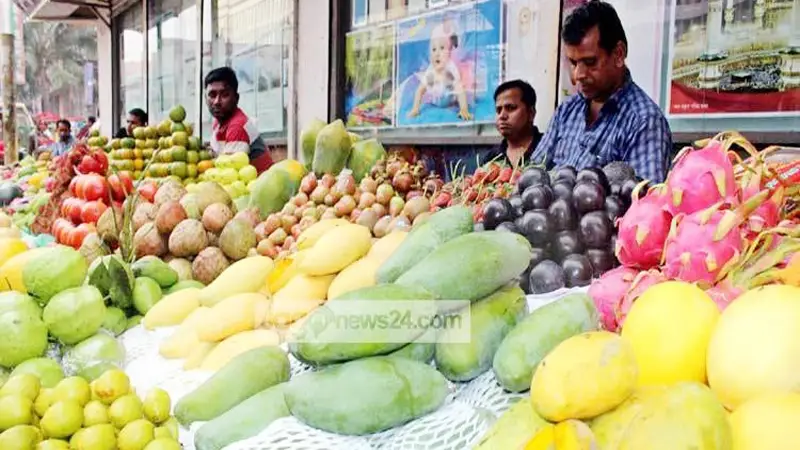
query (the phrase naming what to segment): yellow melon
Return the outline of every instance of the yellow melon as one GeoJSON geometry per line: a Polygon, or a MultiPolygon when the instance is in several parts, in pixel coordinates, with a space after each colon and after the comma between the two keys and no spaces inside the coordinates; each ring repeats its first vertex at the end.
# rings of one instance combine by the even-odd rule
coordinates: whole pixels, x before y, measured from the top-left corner
{"type": "Polygon", "coordinates": [[[796,429],[800,421],[800,393],[792,392],[768,394],[751,399],[737,408],[730,417],[733,439],[733,449],[738,450],[777,450],[800,449],[800,434],[796,429]]]}

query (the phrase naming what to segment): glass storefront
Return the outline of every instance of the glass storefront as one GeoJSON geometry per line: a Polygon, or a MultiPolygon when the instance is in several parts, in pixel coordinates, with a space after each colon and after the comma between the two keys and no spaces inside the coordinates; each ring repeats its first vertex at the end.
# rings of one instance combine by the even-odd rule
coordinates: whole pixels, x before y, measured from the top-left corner
{"type": "Polygon", "coordinates": [[[202,77],[212,68],[226,65],[234,68],[239,78],[240,107],[254,120],[265,137],[286,137],[288,99],[289,51],[293,30],[293,0],[148,0],[147,39],[143,33],[142,4],[135,4],[116,18],[119,23],[120,104],[117,112],[124,124],[126,110],[136,107],[146,108],[152,124],[166,117],[173,106],[180,104],[186,109],[188,121],[193,122],[200,116],[202,129],[195,127],[205,138],[209,137],[211,120],[206,108],[201,106],[203,87],[197,71],[197,54],[201,51],[202,77]],[[202,27],[199,14],[203,10],[202,27]]]}
{"type": "Polygon", "coordinates": [[[188,122],[194,122],[196,118],[198,87],[196,76],[198,8],[196,0],[149,0],[148,19],[148,77],[149,89],[148,112],[154,122],[167,116],[171,108],[179,104],[185,108],[188,122]]]}
{"type": "Polygon", "coordinates": [[[134,108],[142,108],[146,106],[146,93],[144,77],[144,53],[145,43],[143,29],[142,10],[141,5],[135,5],[121,14],[118,18],[119,28],[118,46],[120,80],[118,114],[121,119],[120,124],[124,125],[127,111],[134,108]]]}
{"type": "MultiPolygon", "coordinates": [[[[204,2],[203,59],[203,77],[215,67],[230,66],[236,71],[239,82],[240,106],[256,123],[260,131],[267,137],[285,137],[287,124],[289,61],[289,51],[293,29],[293,0],[208,0],[204,2]]],[[[203,109],[204,135],[208,136],[211,120],[208,110],[203,109]]]]}

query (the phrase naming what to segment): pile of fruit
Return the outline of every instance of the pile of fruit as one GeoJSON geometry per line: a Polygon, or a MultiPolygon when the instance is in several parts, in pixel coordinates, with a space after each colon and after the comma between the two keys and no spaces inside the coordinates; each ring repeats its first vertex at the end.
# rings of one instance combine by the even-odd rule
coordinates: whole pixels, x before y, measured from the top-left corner
{"type": "Polygon", "coordinates": [[[249,193],[251,185],[257,177],[257,171],[249,162],[248,154],[243,153],[235,153],[231,155],[219,155],[213,162],[213,167],[208,168],[206,164],[199,167],[200,174],[199,181],[212,181],[222,185],[232,199],[236,199],[249,193]]]}
{"type": "Polygon", "coordinates": [[[613,331],[624,322],[626,315],[638,296],[649,286],[664,280],[678,280],[696,284],[706,290],[722,310],[744,292],[757,286],[778,282],[794,284],[799,260],[793,256],[800,241],[800,228],[788,213],[784,182],[765,163],[766,152],[757,153],[739,134],[724,134],[706,142],[703,148],[696,149],[688,148],[680,153],[664,185],[653,187],[640,198],[635,196],[629,209],[619,220],[615,254],[623,266],[607,273],[593,284],[590,293],[596,302],[606,328],[613,331]],[[751,157],[745,161],[734,163],[738,157],[729,150],[735,144],[751,152],[751,157]]]}
{"type": "Polygon", "coordinates": [[[0,449],[37,449],[48,450],[73,449],[113,449],[180,450],[177,421],[170,415],[171,401],[168,393],[156,387],[143,398],[138,397],[131,387],[127,375],[118,369],[109,370],[90,383],[78,376],[64,378],[50,368],[29,365],[18,367],[0,389],[0,449]]]}
{"type": "Polygon", "coordinates": [[[497,229],[524,235],[533,247],[533,256],[521,280],[521,286],[526,293],[540,294],[554,291],[561,288],[588,286],[593,278],[597,278],[617,265],[613,252],[616,234],[615,221],[629,208],[625,199],[637,194],[636,182],[629,167],[623,164],[614,174],[614,166],[608,170],[614,176],[612,184],[603,170],[591,168],[578,171],[571,167],[563,167],[551,174],[540,168],[528,168],[521,173],[514,187],[515,193],[507,199],[500,197],[489,200],[481,209],[482,227],[489,230],[497,229]]]}

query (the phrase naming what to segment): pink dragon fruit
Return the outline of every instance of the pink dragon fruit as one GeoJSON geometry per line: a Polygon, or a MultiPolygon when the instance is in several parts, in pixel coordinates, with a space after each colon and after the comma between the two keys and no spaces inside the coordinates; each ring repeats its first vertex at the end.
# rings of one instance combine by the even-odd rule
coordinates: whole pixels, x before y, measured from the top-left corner
{"type": "Polygon", "coordinates": [[[632,203],[626,214],[617,221],[618,231],[617,243],[615,251],[618,260],[625,266],[642,269],[649,269],[658,265],[662,258],[663,247],[669,232],[672,215],[665,210],[666,197],[654,189],[640,199],[638,193],[645,183],[641,183],[633,190],[632,203]]]}
{"type": "Polygon", "coordinates": [[[621,329],[629,312],[634,303],[647,289],[656,284],[667,281],[667,279],[664,274],[657,270],[649,270],[638,273],[623,298],[616,313],[617,323],[621,329]]]}
{"type": "Polygon", "coordinates": [[[734,286],[731,283],[723,281],[705,291],[710,296],[721,312],[725,310],[729,304],[730,304],[738,297],[745,292],[745,290],[734,286]]]}
{"type": "Polygon", "coordinates": [[[721,208],[726,205],[719,203],[707,209],[688,215],[680,215],[674,218],[664,252],[664,272],[667,277],[688,282],[694,282],[704,288],[709,288],[726,276],[740,258],[745,246],[744,231],[741,225],[766,198],[769,193],[765,189],[734,210],[721,208]]]}
{"type": "Polygon", "coordinates": [[[690,147],[684,148],[675,159],[675,163],[666,181],[668,199],[667,208],[674,215],[681,214],[691,214],[706,209],[719,202],[734,204],[736,200],[736,182],[734,174],[734,167],[722,142],[715,139],[710,141],[704,148],[697,150],[690,147]]]}
{"type": "Polygon", "coordinates": [[[617,312],[625,296],[638,273],[637,270],[623,266],[620,266],[605,273],[598,279],[593,282],[588,290],[588,294],[593,301],[600,316],[602,327],[606,330],[613,332],[618,331],[617,312]]]}

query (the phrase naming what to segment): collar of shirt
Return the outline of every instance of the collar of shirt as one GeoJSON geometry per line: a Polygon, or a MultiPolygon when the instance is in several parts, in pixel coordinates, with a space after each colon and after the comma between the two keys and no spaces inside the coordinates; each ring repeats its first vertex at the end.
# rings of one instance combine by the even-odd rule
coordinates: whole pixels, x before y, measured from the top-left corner
{"type": "MultiPolygon", "coordinates": [[[[507,154],[508,144],[507,139],[504,138],[501,143],[494,147],[490,153],[487,162],[492,161],[504,161],[510,165],[510,161],[507,154]]],[[[541,139],[542,135],[538,127],[534,126],[533,129],[533,137],[528,147],[523,156],[523,163],[526,164],[530,161],[538,144],[541,139]]]]}

